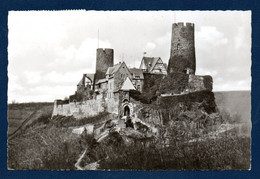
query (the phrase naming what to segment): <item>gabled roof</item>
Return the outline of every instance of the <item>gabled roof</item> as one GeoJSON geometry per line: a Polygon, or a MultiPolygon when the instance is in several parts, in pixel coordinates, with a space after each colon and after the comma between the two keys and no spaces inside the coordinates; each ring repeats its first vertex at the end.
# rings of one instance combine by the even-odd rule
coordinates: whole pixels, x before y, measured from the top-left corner
{"type": "Polygon", "coordinates": [[[86,78],[87,76],[93,83],[94,79],[94,75],[96,74],[92,73],[88,73],[90,74],[86,74],[86,78]]]}
{"type": "Polygon", "coordinates": [[[83,76],[80,81],[77,85],[84,85],[85,79],[83,79],[87,77],[88,78],[93,82],[94,80],[94,74],[92,73],[88,73],[90,74],[83,74],[83,76]]]}
{"type": "MultiPolygon", "coordinates": [[[[120,67],[122,65],[122,63],[119,63],[113,66],[113,67],[110,67],[107,69],[106,75],[110,74],[109,75],[111,75],[117,72],[117,71],[120,67]]],[[[124,63],[124,62],[123,62],[124,63]]]]}
{"type": "Polygon", "coordinates": [[[140,69],[144,69],[148,71],[149,72],[153,69],[157,62],[160,58],[161,57],[143,57],[140,67],[140,69]]]}
{"type": "Polygon", "coordinates": [[[134,79],[137,75],[138,77],[139,75],[140,79],[144,79],[143,72],[143,71],[144,70],[135,68],[131,68],[129,69],[133,76],[134,79]]]}
{"type": "Polygon", "coordinates": [[[130,77],[127,77],[123,84],[121,88],[121,90],[126,91],[132,90],[136,90],[133,84],[129,78],[130,77]]]}
{"type": "Polygon", "coordinates": [[[127,70],[130,72],[128,73],[132,73],[130,71],[126,64],[124,63],[126,62],[121,62],[123,63],[119,63],[113,66],[114,67],[109,67],[107,70],[106,75],[114,75],[120,68],[123,64],[126,66],[126,70],[127,70]]]}

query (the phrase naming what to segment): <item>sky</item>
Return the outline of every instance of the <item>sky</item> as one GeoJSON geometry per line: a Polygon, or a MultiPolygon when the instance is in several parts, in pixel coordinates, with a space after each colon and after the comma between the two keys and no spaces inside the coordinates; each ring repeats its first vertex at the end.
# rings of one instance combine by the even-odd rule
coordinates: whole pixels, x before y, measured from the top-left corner
{"type": "Polygon", "coordinates": [[[83,73],[95,73],[96,48],[114,48],[114,64],[123,61],[130,67],[139,67],[144,51],[148,57],[161,57],[164,63],[168,63],[170,55],[171,29],[173,22],[190,22],[195,24],[196,75],[211,75],[213,78],[213,91],[251,90],[251,11],[129,11],[90,11],[79,10],[75,11],[10,11],[8,17],[8,103],[15,102],[52,102],[56,99],[63,99],[73,94],[76,90],[76,86],[82,77],[83,73]]]}

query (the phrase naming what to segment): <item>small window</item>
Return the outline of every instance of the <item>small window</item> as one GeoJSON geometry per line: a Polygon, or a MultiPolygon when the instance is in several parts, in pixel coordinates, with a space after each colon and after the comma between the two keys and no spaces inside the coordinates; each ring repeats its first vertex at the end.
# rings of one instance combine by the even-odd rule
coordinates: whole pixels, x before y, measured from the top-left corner
{"type": "Polygon", "coordinates": [[[140,79],[140,76],[135,76],[135,78],[140,79]]]}
{"type": "Polygon", "coordinates": [[[180,48],[180,44],[178,42],[177,46],[177,50],[181,49],[180,48]]]}

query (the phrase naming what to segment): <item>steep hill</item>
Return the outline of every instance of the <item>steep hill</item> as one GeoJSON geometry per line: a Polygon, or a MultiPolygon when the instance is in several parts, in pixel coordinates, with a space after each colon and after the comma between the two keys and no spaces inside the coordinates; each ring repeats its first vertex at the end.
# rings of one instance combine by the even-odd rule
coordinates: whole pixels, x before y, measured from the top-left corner
{"type": "Polygon", "coordinates": [[[215,96],[215,101],[218,107],[218,108],[222,114],[226,112],[230,114],[232,116],[239,116],[241,120],[237,122],[251,122],[251,91],[222,91],[220,92],[214,92],[215,96]]]}

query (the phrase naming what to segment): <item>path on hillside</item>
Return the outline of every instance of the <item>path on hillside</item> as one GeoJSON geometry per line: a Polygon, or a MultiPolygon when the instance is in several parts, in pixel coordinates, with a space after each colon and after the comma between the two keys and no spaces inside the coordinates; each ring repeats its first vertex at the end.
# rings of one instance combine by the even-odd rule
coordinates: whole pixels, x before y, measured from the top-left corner
{"type": "Polygon", "coordinates": [[[50,106],[45,106],[47,107],[37,107],[32,114],[29,115],[21,124],[13,133],[8,135],[8,140],[10,140],[14,138],[19,131],[21,131],[21,129],[24,129],[26,125],[27,125],[29,121],[32,122],[37,119],[42,115],[43,115],[44,111],[43,108],[47,108],[50,106]]]}

